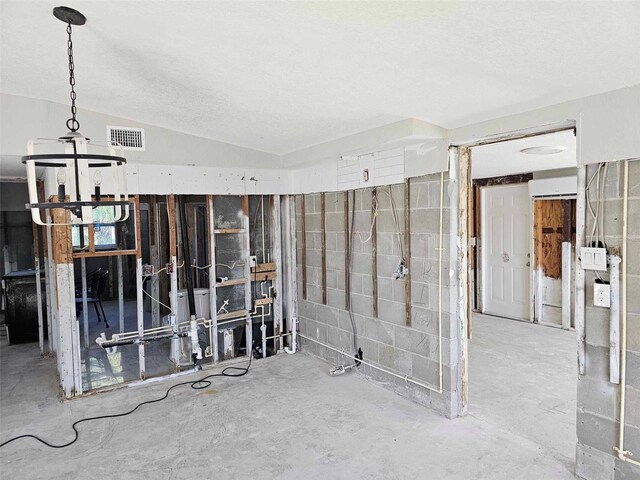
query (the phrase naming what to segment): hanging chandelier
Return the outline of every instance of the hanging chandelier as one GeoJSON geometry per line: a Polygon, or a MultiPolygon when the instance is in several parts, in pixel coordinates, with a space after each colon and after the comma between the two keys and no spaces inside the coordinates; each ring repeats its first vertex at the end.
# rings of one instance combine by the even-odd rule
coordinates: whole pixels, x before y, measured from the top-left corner
{"type": "Polygon", "coordinates": [[[68,133],[56,139],[48,139],[38,138],[30,140],[27,145],[27,155],[22,157],[22,163],[26,165],[30,204],[25,205],[31,212],[33,221],[40,225],[87,225],[93,223],[93,210],[98,207],[110,207],[113,211],[113,222],[127,220],[129,213],[129,202],[126,187],[125,167],[126,163],[122,146],[114,142],[94,142],[79,132],[80,124],[76,117],[75,69],[73,56],[72,25],[76,26],[85,25],[86,17],[81,13],[68,7],[61,6],[53,9],[53,13],[56,18],[67,24],[67,47],[71,108],[71,117],[66,122],[68,133]],[[36,167],[44,167],[46,172],[45,181],[49,191],[55,190],[54,180],[57,184],[57,194],[39,201],[38,194],[36,167]],[[53,208],[63,208],[71,212],[70,221],[52,222],[46,210],[53,208]],[[56,146],[59,153],[36,153],[44,146],[53,151],[56,146]],[[109,192],[109,196],[103,196],[103,177],[107,182],[106,188],[109,192]],[[41,215],[45,211],[45,220],[41,215]],[[103,171],[110,173],[103,176],[103,171]]]}

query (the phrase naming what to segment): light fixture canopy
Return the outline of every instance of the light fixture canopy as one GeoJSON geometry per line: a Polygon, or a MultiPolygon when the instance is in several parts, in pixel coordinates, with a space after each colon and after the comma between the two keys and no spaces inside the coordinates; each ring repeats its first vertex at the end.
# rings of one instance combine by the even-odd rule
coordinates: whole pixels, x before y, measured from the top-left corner
{"type": "Polygon", "coordinates": [[[30,204],[25,205],[31,212],[33,221],[40,225],[64,225],[70,222],[53,222],[42,218],[42,211],[54,208],[64,208],[71,212],[71,224],[93,224],[93,209],[100,206],[112,206],[114,210],[114,222],[127,220],[129,213],[129,201],[126,187],[125,164],[122,146],[114,142],[94,142],[78,132],[80,124],[76,118],[75,68],[73,54],[72,25],[85,25],[86,17],[81,13],[68,7],[61,6],[53,9],[54,16],[67,24],[67,51],[69,63],[69,76],[71,107],[71,117],[65,122],[70,132],[56,139],[31,139],[27,145],[27,155],[22,157],[22,162],[26,165],[30,204]],[[38,194],[36,166],[47,168],[47,179],[57,181],[57,196],[52,196],[50,201],[39,201],[38,194]],[[110,172],[109,199],[103,200],[102,187],[105,169],[110,172]],[[35,149],[46,145],[49,153],[38,153],[35,149]],[[57,146],[57,153],[51,153],[53,145],[57,146]]]}
{"type": "Polygon", "coordinates": [[[563,152],[566,148],[563,146],[536,146],[532,147],[528,147],[520,150],[520,152],[524,154],[535,155],[554,155],[563,152]]]}

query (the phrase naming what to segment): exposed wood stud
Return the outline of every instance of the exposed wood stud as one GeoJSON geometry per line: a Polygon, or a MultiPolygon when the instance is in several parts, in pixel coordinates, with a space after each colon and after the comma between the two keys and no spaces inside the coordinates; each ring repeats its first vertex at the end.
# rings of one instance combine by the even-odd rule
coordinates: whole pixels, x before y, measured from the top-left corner
{"type": "Polygon", "coordinates": [[[72,254],[73,258],[79,259],[84,258],[113,257],[114,256],[135,256],[139,253],[135,249],[133,250],[110,250],[90,252],[75,252],[72,254]]]}
{"type": "Polygon", "coordinates": [[[585,189],[586,183],[586,167],[581,165],[578,169],[577,178],[576,222],[576,228],[575,249],[574,253],[576,269],[575,270],[575,327],[578,340],[578,367],[580,376],[585,374],[586,356],[585,313],[585,274],[580,265],[578,254],[580,247],[584,246],[585,231],[586,205],[585,189]]]}
{"type": "MultiPolygon", "coordinates": [[[[157,214],[157,203],[155,195],[150,195],[148,201],[149,227],[150,262],[156,273],[160,268],[157,228],[158,221],[157,214]]],[[[160,306],[157,301],[152,301],[151,305],[152,327],[156,328],[160,326],[160,306]]],[[[151,296],[155,299],[159,299],[159,275],[153,275],[150,279],[151,296]]]]}
{"type": "Polygon", "coordinates": [[[377,221],[376,217],[377,193],[375,188],[373,188],[371,193],[372,197],[371,215],[372,229],[371,233],[372,251],[372,307],[373,317],[378,318],[378,303],[377,260],[377,221]]]}
{"type": "Polygon", "coordinates": [[[468,360],[468,340],[472,335],[472,319],[469,315],[469,293],[468,289],[469,275],[468,256],[469,252],[468,235],[468,203],[467,198],[470,193],[471,173],[471,150],[465,146],[459,149],[459,165],[458,196],[457,201],[458,209],[453,208],[452,215],[458,217],[458,238],[461,242],[459,243],[457,259],[458,265],[458,300],[457,305],[460,325],[466,326],[467,338],[461,338],[460,348],[461,384],[461,410],[466,411],[468,404],[468,387],[469,383],[468,360]]]}
{"type": "Polygon", "coordinates": [[[124,297],[123,266],[123,256],[117,256],[116,259],[117,270],[118,288],[118,307],[119,329],[120,333],[123,333],[125,328],[124,321],[124,297]]]}
{"type": "Polygon", "coordinates": [[[321,254],[322,294],[322,303],[326,305],[327,303],[327,276],[326,253],[326,213],[325,194],[323,191],[320,195],[321,205],[321,254]]]}
{"type": "Polygon", "coordinates": [[[57,320],[55,329],[57,349],[58,370],[63,391],[65,397],[69,398],[82,393],[82,385],[80,374],[80,346],[78,326],[75,313],[75,296],[70,211],[60,208],[51,209],[53,221],[56,225],[52,226],[53,284],[55,283],[56,294],[52,301],[56,303],[57,320]]]}
{"type": "Polygon", "coordinates": [[[88,227],[89,248],[89,252],[94,253],[95,251],[95,229],[93,224],[89,224],[88,227]]]}
{"type": "Polygon", "coordinates": [[[218,336],[217,313],[217,295],[215,283],[216,275],[216,259],[215,236],[213,195],[207,195],[207,208],[206,210],[208,222],[209,244],[209,259],[210,265],[208,270],[210,301],[210,316],[212,321],[212,325],[209,329],[209,341],[211,352],[213,363],[218,363],[218,336]]]}
{"type": "Polygon", "coordinates": [[[276,271],[277,266],[277,262],[270,262],[266,263],[262,263],[258,264],[254,267],[251,267],[251,272],[254,273],[265,272],[269,272],[276,271]]]}
{"type": "MultiPolygon", "coordinates": [[[[45,228],[45,242],[46,246],[45,253],[45,287],[47,298],[48,341],[49,352],[53,353],[57,351],[57,312],[56,293],[55,270],[55,265],[53,261],[53,252],[52,227],[48,224],[45,228]]],[[[46,213],[47,223],[52,224],[51,210],[47,208],[46,213]]]]}
{"type": "MultiPolygon", "coordinates": [[[[172,308],[173,315],[177,309],[178,300],[177,247],[176,222],[175,207],[175,196],[172,194],[167,196],[167,211],[169,238],[169,258],[171,269],[169,276],[169,289],[170,305],[172,308]]],[[[179,358],[173,357],[172,359],[175,364],[176,371],[179,371],[179,358]]],[[[178,353],[177,349],[173,349],[174,353],[178,353]]]]}
{"type": "Polygon", "coordinates": [[[572,233],[574,232],[573,225],[573,200],[562,200],[562,216],[563,220],[562,227],[562,242],[571,242],[573,237],[572,233]]]}
{"type": "Polygon", "coordinates": [[[253,320],[249,313],[252,309],[250,270],[250,263],[249,259],[250,251],[250,233],[249,206],[249,196],[245,194],[242,198],[243,226],[245,231],[244,238],[244,247],[243,258],[245,269],[245,276],[246,280],[245,287],[245,308],[247,312],[246,319],[246,330],[245,334],[246,344],[246,352],[247,356],[252,355],[253,337],[253,320]]]}
{"type": "Polygon", "coordinates": [[[525,173],[523,174],[518,174],[496,177],[481,179],[477,179],[473,180],[473,185],[479,187],[490,186],[526,183],[533,179],[533,173],[525,173]]]}
{"type": "Polygon", "coordinates": [[[345,310],[350,310],[350,297],[349,293],[350,289],[350,269],[349,260],[350,244],[351,240],[350,236],[349,217],[349,191],[344,191],[344,234],[345,242],[344,240],[345,247],[344,264],[345,286],[345,310]]]}
{"type": "Polygon", "coordinates": [[[37,307],[38,329],[40,354],[44,355],[44,328],[43,319],[42,302],[41,275],[40,252],[39,244],[40,242],[40,228],[34,221],[33,225],[34,253],[34,266],[36,281],[36,293],[37,307]]]}
{"type": "Polygon", "coordinates": [[[82,297],[83,313],[83,330],[84,344],[85,348],[89,348],[90,344],[89,333],[88,308],[87,289],[87,278],[86,259],[82,258],[80,262],[81,264],[82,297]]]}
{"type": "Polygon", "coordinates": [[[411,304],[412,300],[411,295],[411,244],[410,211],[410,179],[406,178],[404,185],[404,257],[405,265],[408,271],[405,279],[405,322],[406,326],[411,327],[412,323],[411,312],[411,304]]]}
{"type": "Polygon", "coordinates": [[[302,271],[302,291],[303,299],[307,300],[307,264],[306,257],[307,259],[306,250],[306,204],[305,196],[304,194],[300,196],[301,198],[301,234],[302,244],[301,249],[302,257],[301,261],[302,271]]]}
{"type": "MultiPolygon", "coordinates": [[[[140,196],[134,197],[135,207],[135,222],[136,254],[136,291],[137,323],[138,337],[142,338],[144,334],[144,315],[143,292],[142,257],[141,222],[141,213],[140,196]]],[[[140,379],[144,380],[146,376],[145,353],[145,346],[143,342],[138,345],[139,373],[140,379]]]]}

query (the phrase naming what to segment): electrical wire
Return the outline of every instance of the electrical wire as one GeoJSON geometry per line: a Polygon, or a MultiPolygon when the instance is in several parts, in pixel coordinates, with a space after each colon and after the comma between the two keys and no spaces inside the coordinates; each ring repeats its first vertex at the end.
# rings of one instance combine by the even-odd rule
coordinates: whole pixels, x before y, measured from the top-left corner
{"type": "MultiPolygon", "coordinates": [[[[604,217],[604,193],[606,185],[606,181],[608,170],[608,164],[605,162],[599,164],[597,169],[592,175],[587,183],[585,188],[586,196],[586,203],[589,212],[593,220],[593,222],[589,238],[589,245],[594,247],[605,246],[604,217]],[[592,204],[591,193],[591,186],[594,180],[596,189],[595,208],[592,204]]],[[[593,271],[597,279],[602,280],[602,275],[597,271],[593,271]]]]}
{"type": "MultiPolygon", "coordinates": [[[[368,243],[373,237],[373,232],[376,221],[378,215],[378,211],[377,194],[372,195],[372,202],[373,216],[371,224],[369,229],[369,233],[368,237],[363,241],[362,236],[358,231],[355,232],[359,239],[362,244],[368,243]]],[[[374,191],[375,193],[375,188],[374,191]]]]}
{"type": "Polygon", "coordinates": [[[396,232],[402,260],[406,259],[405,258],[401,232],[400,231],[400,227],[395,200],[392,194],[391,186],[389,186],[389,190],[383,189],[379,189],[384,193],[390,198],[390,201],[395,224],[396,226],[396,232]]]}
{"type": "Polygon", "coordinates": [[[585,189],[586,193],[586,203],[589,211],[594,220],[593,223],[589,241],[589,245],[593,245],[593,238],[598,227],[598,211],[593,209],[591,202],[590,187],[596,177],[598,178],[597,184],[599,184],[599,175],[601,170],[603,166],[603,163],[600,163],[596,171],[592,175],[587,184],[585,189]]]}
{"type": "MultiPolygon", "coordinates": [[[[349,240],[348,261],[348,268],[346,285],[345,286],[347,290],[346,295],[347,293],[349,299],[348,306],[348,311],[353,333],[353,339],[354,355],[358,356],[357,337],[357,330],[351,306],[351,276],[353,257],[353,242],[349,240]]],[[[352,239],[353,235],[355,220],[355,197],[356,193],[353,189],[353,196],[351,218],[349,233],[349,238],[352,239]]]]}
{"type": "Polygon", "coordinates": [[[211,374],[194,381],[188,381],[175,384],[168,388],[163,396],[159,398],[142,402],[137,405],[132,409],[123,413],[96,416],[83,418],[73,423],[72,428],[75,433],[74,438],[69,442],[57,445],[48,442],[35,435],[29,434],[20,435],[12,438],[0,444],[0,448],[19,439],[26,438],[32,438],[51,448],[60,449],[65,448],[77,442],[79,438],[79,432],[76,426],[82,423],[97,420],[123,417],[133,413],[144,405],[161,402],[167,398],[172,390],[181,386],[188,385],[195,390],[202,390],[209,387],[213,384],[209,379],[216,377],[240,377],[246,375],[251,367],[252,355],[249,355],[249,361],[246,367],[231,366],[227,367],[218,373],[211,374]],[[231,371],[240,373],[227,373],[231,371]]]}
{"type": "Polygon", "coordinates": [[[142,290],[144,294],[160,305],[168,309],[172,315],[174,313],[172,308],[154,297],[150,294],[143,288],[142,290]]]}
{"type": "MultiPolygon", "coordinates": [[[[239,263],[235,261],[230,265],[222,263],[216,263],[215,266],[222,266],[232,270],[237,266],[242,266],[245,264],[243,263],[239,263]]],[[[190,265],[194,268],[198,269],[203,270],[207,269],[211,267],[211,264],[204,266],[199,266],[194,264],[190,265]]]]}

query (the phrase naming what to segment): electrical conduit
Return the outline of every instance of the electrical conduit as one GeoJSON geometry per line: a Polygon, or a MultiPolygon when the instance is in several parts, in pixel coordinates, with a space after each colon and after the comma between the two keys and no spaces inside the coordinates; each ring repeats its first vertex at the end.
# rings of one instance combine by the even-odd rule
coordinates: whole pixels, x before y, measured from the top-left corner
{"type": "Polygon", "coordinates": [[[627,342],[627,266],[628,262],[627,249],[628,217],[628,160],[624,161],[623,190],[623,221],[622,244],[622,277],[621,306],[622,319],[621,344],[620,394],[620,422],[618,446],[612,447],[620,460],[639,466],[640,462],[631,459],[632,453],[624,449],[625,418],[626,398],[626,364],[627,342]]]}

